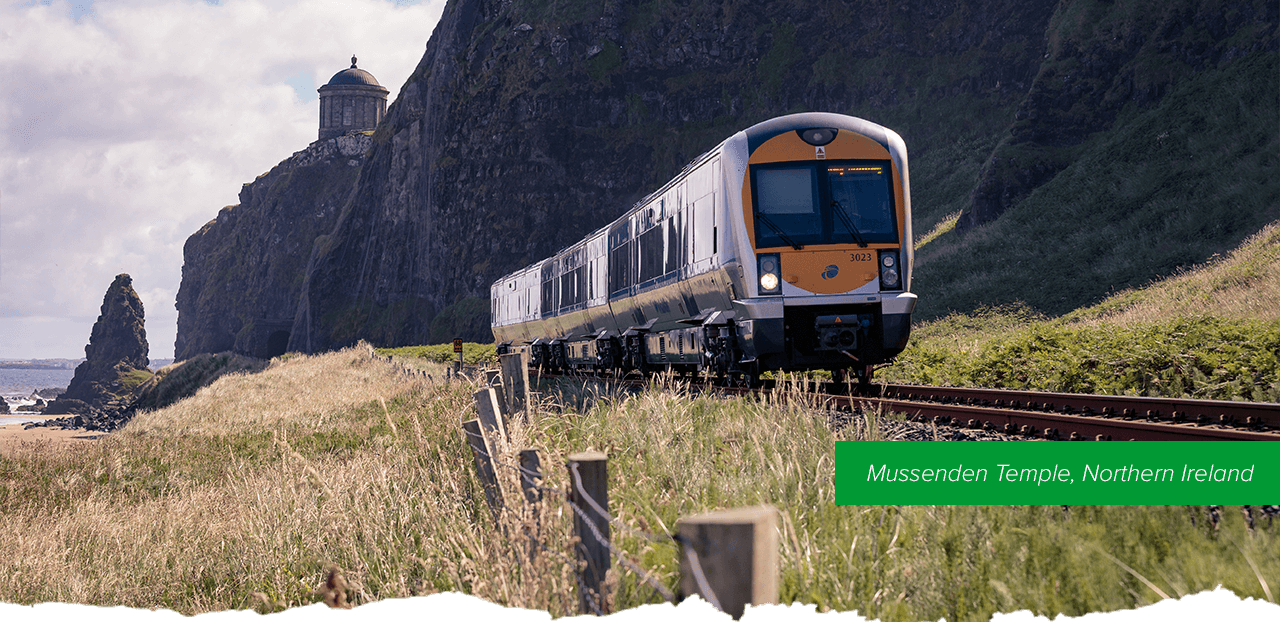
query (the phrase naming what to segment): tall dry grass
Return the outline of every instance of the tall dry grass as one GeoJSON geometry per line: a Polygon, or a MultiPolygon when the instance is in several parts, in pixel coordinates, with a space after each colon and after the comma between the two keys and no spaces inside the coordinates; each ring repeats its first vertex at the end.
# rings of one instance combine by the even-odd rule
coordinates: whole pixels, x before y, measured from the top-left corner
{"type": "MultiPolygon", "coordinates": [[[[170,608],[185,613],[247,608],[269,611],[321,600],[318,590],[335,567],[346,581],[339,590],[351,604],[453,589],[505,604],[568,614],[576,610],[575,572],[563,557],[572,552],[571,513],[556,492],[566,491],[565,457],[592,448],[610,454],[610,509],[624,526],[659,535],[671,533],[680,516],[765,502],[780,508],[781,599],[890,619],[985,619],[992,611],[1025,608],[1045,614],[1108,610],[1153,602],[1159,596],[1120,567],[1098,564],[1103,551],[1174,595],[1222,585],[1242,595],[1262,596],[1249,558],[1266,579],[1280,574],[1274,528],[1246,532],[1237,514],[1228,514],[1217,533],[1190,524],[1182,508],[1077,508],[1066,516],[1057,507],[839,507],[834,504],[832,446],[837,439],[876,439],[876,429],[858,421],[833,429],[831,414],[789,382],[765,398],[726,398],[695,393],[669,377],[638,393],[594,382],[568,380],[542,387],[526,422],[512,423],[510,441],[497,447],[503,501],[496,523],[486,503],[458,424],[472,417],[475,383],[443,380],[442,368],[428,368],[430,380],[360,349],[278,362],[259,374],[228,376],[183,402],[139,417],[132,425],[93,444],[70,448],[32,444],[0,459],[0,602],[60,601],[170,608]],[[535,514],[525,508],[514,469],[517,450],[541,448],[547,501],[535,514]],[[546,549],[529,547],[531,532],[546,549]]],[[[612,539],[623,556],[669,588],[678,585],[678,553],[670,541],[653,542],[617,526],[612,539]]],[[[605,603],[617,610],[660,599],[636,572],[615,563],[605,603]]]]}
{"type": "Polygon", "coordinates": [[[174,407],[139,415],[127,428],[95,444],[63,448],[38,444],[24,446],[2,460],[0,550],[13,558],[0,572],[1,600],[16,602],[58,601],[174,608],[186,613],[253,606],[273,609],[309,601],[323,567],[331,561],[347,571],[354,601],[431,591],[440,579],[460,588],[474,575],[458,554],[492,550],[487,534],[473,521],[471,481],[458,478],[456,428],[451,426],[470,402],[462,384],[444,384],[443,367],[434,372],[435,382],[404,373],[363,347],[326,355],[278,362],[258,375],[229,375],[174,407]],[[438,524],[444,518],[456,523],[446,529],[438,524]]]}
{"type": "Polygon", "coordinates": [[[1146,288],[1117,294],[1103,303],[1067,316],[1068,320],[1084,324],[1102,324],[1126,326],[1153,322],[1175,316],[1212,316],[1236,320],[1280,321],[1280,222],[1273,222],[1246,240],[1235,250],[1175,277],[1153,284],[1146,288]]]}

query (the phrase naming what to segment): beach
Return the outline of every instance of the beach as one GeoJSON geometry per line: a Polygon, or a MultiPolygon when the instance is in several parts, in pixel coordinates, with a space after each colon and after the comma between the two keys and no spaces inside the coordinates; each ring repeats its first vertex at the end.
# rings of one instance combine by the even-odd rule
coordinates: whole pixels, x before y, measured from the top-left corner
{"type": "Polygon", "coordinates": [[[98,439],[109,434],[80,430],[68,430],[40,427],[25,430],[25,424],[6,424],[0,426],[0,455],[7,455],[23,445],[34,445],[42,443],[47,443],[59,445],[85,443],[98,439]]]}

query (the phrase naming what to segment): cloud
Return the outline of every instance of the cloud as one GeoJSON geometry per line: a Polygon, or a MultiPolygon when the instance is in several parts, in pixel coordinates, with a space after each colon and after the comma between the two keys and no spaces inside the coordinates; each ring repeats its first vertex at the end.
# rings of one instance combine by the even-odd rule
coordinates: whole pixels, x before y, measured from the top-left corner
{"type": "Polygon", "coordinates": [[[240,187],[316,139],[319,111],[314,88],[348,66],[351,54],[395,96],[416,65],[443,8],[444,0],[428,0],[412,5],[385,0],[224,0],[220,2],[140,0],[35,3],[0,0],[0,357],[80,357],[107,286],[117,273],[129,273],[144,302],[152,358],[170,357],[176,332],[175,297],[180,281],[184,240],[224,206],[237,203],[240,187]]]}

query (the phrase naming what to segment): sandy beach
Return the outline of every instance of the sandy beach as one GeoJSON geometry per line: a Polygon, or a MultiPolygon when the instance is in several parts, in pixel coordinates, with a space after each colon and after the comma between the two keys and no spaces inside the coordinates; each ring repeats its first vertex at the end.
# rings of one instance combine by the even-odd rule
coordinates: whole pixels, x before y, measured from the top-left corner
{"type": "Polygon", "coordinates": [[[15,448],[27,443],[46,442],[57,444],[70,444],[90,442],[109,434],[79,430],[66,430],[41,427],[24,430],[25,424],[7,424],[0,426],[0,454],[7,454],[15,448]]]}

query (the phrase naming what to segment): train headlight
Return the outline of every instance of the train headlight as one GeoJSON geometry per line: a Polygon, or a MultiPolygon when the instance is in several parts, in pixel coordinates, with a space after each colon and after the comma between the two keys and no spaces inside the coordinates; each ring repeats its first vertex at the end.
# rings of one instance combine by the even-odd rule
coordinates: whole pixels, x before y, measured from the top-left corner
{"type": "Polygon", "coordinates": [[[758,258],[759,289],[761,295],[769,295],[780,294],[780,258],[778,254],[761,254],[758,258]]]}
{"type": "Polygon", "coordinates": [[[897,269],[898,259],[898,252],[894,250],[880,252],[880,274],[881,288],[884,290],[897,290],[901,289],[901,277],[897,269]]]}

